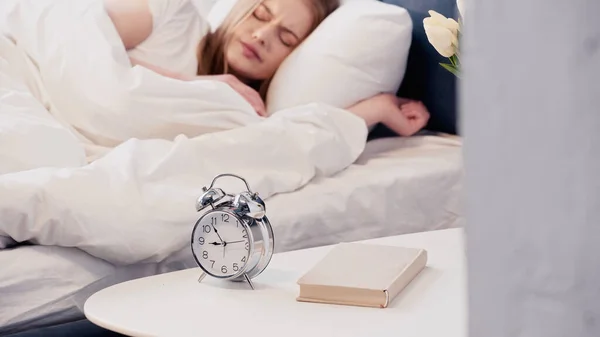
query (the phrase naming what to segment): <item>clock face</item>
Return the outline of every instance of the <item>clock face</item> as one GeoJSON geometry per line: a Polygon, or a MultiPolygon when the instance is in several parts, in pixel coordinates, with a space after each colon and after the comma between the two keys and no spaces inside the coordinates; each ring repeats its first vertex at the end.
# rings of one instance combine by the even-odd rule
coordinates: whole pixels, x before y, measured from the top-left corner
{"type": "Polygon", "coordinates": [[[243,225],[239,218],[231,213],[222,211],[211,211],[202,217],[196,225],[192,234],[192,251],[195,258],[198,263],[205,272],[215,277],[226,278],[237,274],[243,270],[247,263],[251,246],[251,242],[249,233],[245,225],[243,225]]]}

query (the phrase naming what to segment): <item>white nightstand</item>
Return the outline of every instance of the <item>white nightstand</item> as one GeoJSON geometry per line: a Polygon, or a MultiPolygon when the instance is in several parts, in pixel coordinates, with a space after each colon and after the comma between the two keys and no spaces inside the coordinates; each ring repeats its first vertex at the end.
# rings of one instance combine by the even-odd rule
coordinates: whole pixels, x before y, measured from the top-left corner
{"type": "Polygon", "coordinates": [[[258,336],[262,337],[273,336],[342,336],[463,337],[467,336],[465,251],[463,245],[463,232],[460,228],[369,240],[365,242],[424,248],[428,250],[428,267],[385,309],[342,306],[297,302],[298,288],[296,280],[322,258],[331,246],[275,254],[268,268],[254,280],[255,290],[250,290],[246,283],[223,282],[206,277],[200,284],[196,281],[201,272],[196,268],[144,278],[118,284],[100,291],[89,298],[84,307],[85,314],[90,321],[107,329],[131,336],[258,336]]]}

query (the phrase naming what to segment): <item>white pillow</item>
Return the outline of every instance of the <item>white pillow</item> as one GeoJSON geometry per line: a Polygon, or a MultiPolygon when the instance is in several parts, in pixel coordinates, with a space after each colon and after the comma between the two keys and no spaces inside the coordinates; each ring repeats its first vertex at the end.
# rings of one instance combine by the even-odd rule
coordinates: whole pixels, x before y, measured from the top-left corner
{"type": "MultiPolygon", "coordinates": [[[[344,108],[382,92],[395,93],[398,89],[404,76],[412,34],[412,21],[408,13],[404,8],[376,1],[350,1],[346,0],[283,62],[272,80],[267,97],[267,109],[270,114],[285,108],[316,102],[321,102],[337,107],[344,108]]],[[[219,0],[211,12],[209,19],[212,25],[218,25],[235,0],[219,0]]]]}
{"type": "Polygon", "coordinates": [[[203,18],[207,18],[208,17],[210,12],[217,2],[217,0],[191,0],[192,2],[196,7],[203,18]]]}
{"type": "Polygon", "coordinates": [[[216,30],[222,22],[238,0],[214,0],[214,3],[211,8],[209,14],[207,18],[212,31],[216,30]]]}

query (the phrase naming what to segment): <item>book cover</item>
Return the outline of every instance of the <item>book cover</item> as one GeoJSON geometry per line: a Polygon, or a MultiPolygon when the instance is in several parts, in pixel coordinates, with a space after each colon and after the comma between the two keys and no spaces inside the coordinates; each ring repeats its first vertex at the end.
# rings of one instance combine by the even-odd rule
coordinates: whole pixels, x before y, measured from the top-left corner
{"type": "Polygon", "coordinates": [[[427,264],[427,252],[423,249],[360,243],[339,243],[326,256],[298,280],[300,291],[297,301],[375,307],[385,308],[420,272],[427,264]]]}

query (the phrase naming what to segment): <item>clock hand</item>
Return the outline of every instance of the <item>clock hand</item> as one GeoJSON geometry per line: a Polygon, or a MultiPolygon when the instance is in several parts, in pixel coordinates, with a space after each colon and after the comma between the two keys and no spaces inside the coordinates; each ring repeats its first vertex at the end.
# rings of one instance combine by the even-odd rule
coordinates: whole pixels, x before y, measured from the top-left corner
{"type": "Polygon", "coordinates": [[[214,226],[214,225],[211,224],[212,227],[215,232],[219,238],[222,244],[224,243],[224,242],[220,236],[217,230],[214,226]]]}
{"type": "Polygon", "coordinates": [[[208,244],[215,245],[223,245],[223,243],[213,242],[212,242],[208,244]]]}
{"type": "Polygon", "coordinates": [[[239,240],[237,241],[233,241],[227,242],[227,244],[236,243],[244,242],[247,240],[239,240]]]}

